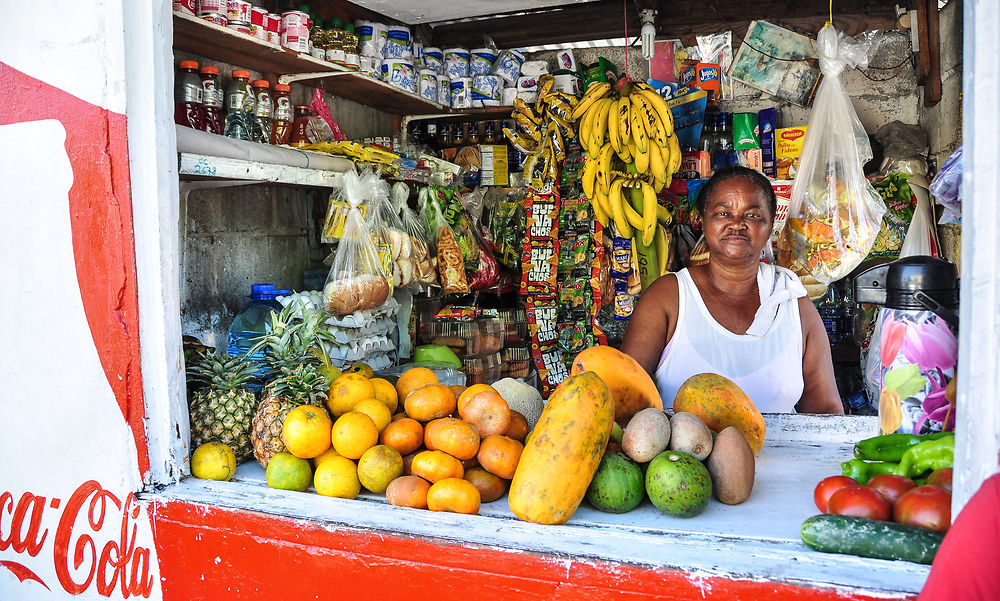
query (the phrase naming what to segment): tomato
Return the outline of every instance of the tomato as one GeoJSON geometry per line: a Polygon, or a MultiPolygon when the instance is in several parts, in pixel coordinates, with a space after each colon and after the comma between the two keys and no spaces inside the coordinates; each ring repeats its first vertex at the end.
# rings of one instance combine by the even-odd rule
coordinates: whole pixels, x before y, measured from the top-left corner
{"type": "Polygon", "coordinates": [[[931,473],[926,482],[927,485],[938,486],[950,492],[952,491],[952,480],[953,468],[942,468],[931,473]]]}
{"type": "Polygon", "coordinates": [[[840,515],[859,517],[885,521],[889,520],[892,514],[890,504],[882,494],[876,490],[867,486],[855,485],[842,488],[834,493],[830,498],[828,504],[828,513],[840,515]]]}
{"type": "Polygon", "coordinates": [[[900,476],[887,474],[880,474],[875,476],[868,482],[867,486],[873,488],[881,493],[891,505],[894,505],[902,494],[916,486],[911,479],[904,476],[900,476]]]}
{"type": "Polygon", "coordinates": [[[823,479],[817,485],[814,491],[814,501],[818,509],[824,513],[828,513],[827,508],[828,502],[831,496],[838,490],[846,486],[856,486],[858,483],[850,477],[839,475],[835,475],[823,479]]]}
{"type": "Polygon", "coordinates": [[[898,523],[920,527],[944,533],[951,525],[951,493],[942,487],[923,485],[909,490],[900,497],[893,508],[893,520],[898,523]]]}

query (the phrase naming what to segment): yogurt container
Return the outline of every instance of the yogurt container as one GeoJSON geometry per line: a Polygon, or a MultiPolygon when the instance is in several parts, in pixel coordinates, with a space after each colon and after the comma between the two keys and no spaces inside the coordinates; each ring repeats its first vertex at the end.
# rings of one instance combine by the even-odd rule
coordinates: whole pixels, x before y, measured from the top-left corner
{"type": "Polygon", "coordinates": [[[229,21],[251,22],[251,10],[252,4],[247,0],[226,0],[226,16],[229,21]]]}
{"type": "Polygon", "coordinates": [[[415,93],[417,90],[417,76],[414,70],[411,59],[387,59],[383,61],[381,69],[383,74],[383,79],[388,83],[401,89],[415,93]]]}
{"type": "Polygon", "coordinates": [[[197,9],[196,0],[173,0],[173,11],[195,16],[197,9]]]}
{"type": "Polygon", "coordinates": [[[212,14],[217,14],[225,16],[227,12],[227,4],[226,0],[199,0],[197,11],[198,16],[204,16],[212,14]]]}
{"type": "Polygon", "coordinates": [[[509,84],[513,84],[517,82],[520,72],[521,66],[524,62],[525,58],[523,54],[515,50],[504,50],[497,58],[493,66],[493,74],[500,76],[509,84]]]}
{"type": "Polygon", "coordinates": [[[434,102],[438,102],[438,76],[435,70],[424,69],[419,71],[418,93],[421,97],[434,102]]]}
{"type": "Polygon", "coordinates": [[[475,101],[496,101],[498,106],[502,96],[503,84],[502,80],[499,76],[493,75],[476,75],[472,77],[472,99],[475,101]]]}
{"type": "Polygon", "coordinates": [[[472,76],[479,75],[490,75],[492,72],[492,68],[497,57],[495,51],[490,48],[477,48],[470,51],[469,71],[472,76]]]}
{"type": "Polygon", "coordinates": [[[382,51],[382,56],[387,59],[410,58],[412,55],[411,35],[409,27],[400,25],[391,25],[387,27],[385,44],[382,51]]]}
{"type": "Polygon", "coordinates": [[[435,70],[439,74],[443,72],[443,65],[444,55],[441,49],[436,47],[423,47],[422,57],[424,68],[435,70]]]}
{"type": "Polygon", "coordinates": [[[464,78],[468,78],[469,74],[469,63],[470,55],[468,49],[457,47],[444,50],[444,73],[451,79],[464,78]]]}
{"type": "Polygon", "coordinates": [[[471,88],[472,82],[471,78],[464,77],[450,79],[451,99],[451,107],[457,109],[468,108],[472,108],[471,88]]]}

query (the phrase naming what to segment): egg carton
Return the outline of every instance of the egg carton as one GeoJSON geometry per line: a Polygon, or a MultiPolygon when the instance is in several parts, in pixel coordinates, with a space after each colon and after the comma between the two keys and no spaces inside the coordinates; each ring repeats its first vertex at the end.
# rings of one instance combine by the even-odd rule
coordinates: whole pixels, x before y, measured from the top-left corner
{"type": "Polygon", "coordinates": [[[353,361],[359,361],[364,357],[373,353],[382,352],[395,351],[395,346],[391,340],[385,335],[372,336],[354,340],[346,344],[341,345],[326,343],[326,349],[328,354],[332,360],[353,361]]]}
{"type": "MultiPolygon", "coordinates": [[[[391,319],[398,311],[400,304],[390,296],[385,303],[373,309],[359,311],[343,316],[337,316],[329,315],[325,323],[330,329],[337,328],[344,330],[370,328],[381,318],[391,319]]],[[[294,292],[288,295],[280,295],[275,298],[284,306],[296,301],[299,305],[299,309],[293,316],[302,320],[306,315],[324,311],[322,292],[317,290],[306,291],[294,292]]]]}
{"type": "Polygon", "coordinates": [[[342,369],[360,361],[364,362],[377,372],[385,369],[395,364],[395,352],[377,352],[362,357],[358,359],[337,359],[331,358],[331,364],[342,369]]]}
{"type": "Polygon", "coordinates": [[[370,336],[386,334],[396,327],[395,318],[388,316],[384,316],[374,320],[369,324],[361,328],[344,328],[336,326],[330,326],[328,329],[339,344],[346,344],[356,339],[370,336]]]}

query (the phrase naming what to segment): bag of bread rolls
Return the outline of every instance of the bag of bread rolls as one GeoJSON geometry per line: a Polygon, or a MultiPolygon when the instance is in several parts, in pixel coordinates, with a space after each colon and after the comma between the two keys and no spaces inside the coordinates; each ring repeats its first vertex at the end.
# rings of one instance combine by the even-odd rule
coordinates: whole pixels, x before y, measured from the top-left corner
{"type": "Polygon", "coordinates": [[[361,310],[373,309],[385,302],[390,293],[389,281],[381,266],[378,252],[373,241],[372,234],[358,207],[364,200],[373,198],[381,188],[381,179],[368,169],[361,176],[354,170],[346,172],[343,176],[340,192],[348,202],[349,206],[343,230],[323,292],[325,311],[335,315],[345,315],[361,310]]]}
{"type": "Polygon", "coordinates": [[[409,286],[417,290],[436,281],[436,270],[431,257],[426,226],[408,204],[410,193],[410,187],[402,182],[398,182],[393,185],[391,193],[392,204],[398,215],[402,230],[409,240],[409,254],[405,259],[401,257],[397,262],[397,267],[405,271],[403,286],[409,286]]]}

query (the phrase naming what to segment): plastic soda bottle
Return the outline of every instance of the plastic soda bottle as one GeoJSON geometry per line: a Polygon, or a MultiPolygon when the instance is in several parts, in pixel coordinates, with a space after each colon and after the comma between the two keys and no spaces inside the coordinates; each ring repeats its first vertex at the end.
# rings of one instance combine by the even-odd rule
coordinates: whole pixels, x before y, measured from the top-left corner
{"type": "Polygon", "coordinates": [[[202,66],[199,72],[203,89],[203,103],[205,119],[205,131],[221,135],[223,131],[223,118],[222,114],[223,92],[218,86],[218,68],[211,66],[202,66]]]}
{"type": "Polygon", "coordinates": [[[203,105],[203,87],[198,72],[199,66],[196,61],[185,60],[180,62],[177,76],[175,80],[175,123],[196,129],[203,130],[205,121],[203,105]]]}
{"type": "Polygon", "coordinates": [[[224,126],[224,135],[233,139],[252,140],[252,124],[255,105],[255,98],[249,82],[250,75],[249,71],[241,69],[232,70],[232,79],[226,93],[226,108],[228,112],[224,126]]]}
{"type": "Polygon", "coordinates": [[[253,115],[252,141],[260,143],[269,144],[271,140],[271,118],[273,110],[273,103],[270,92],[270,83],[266,80],[257,80],[253,82],[253,92],[255,99],[255,107],[253,115]]]}

